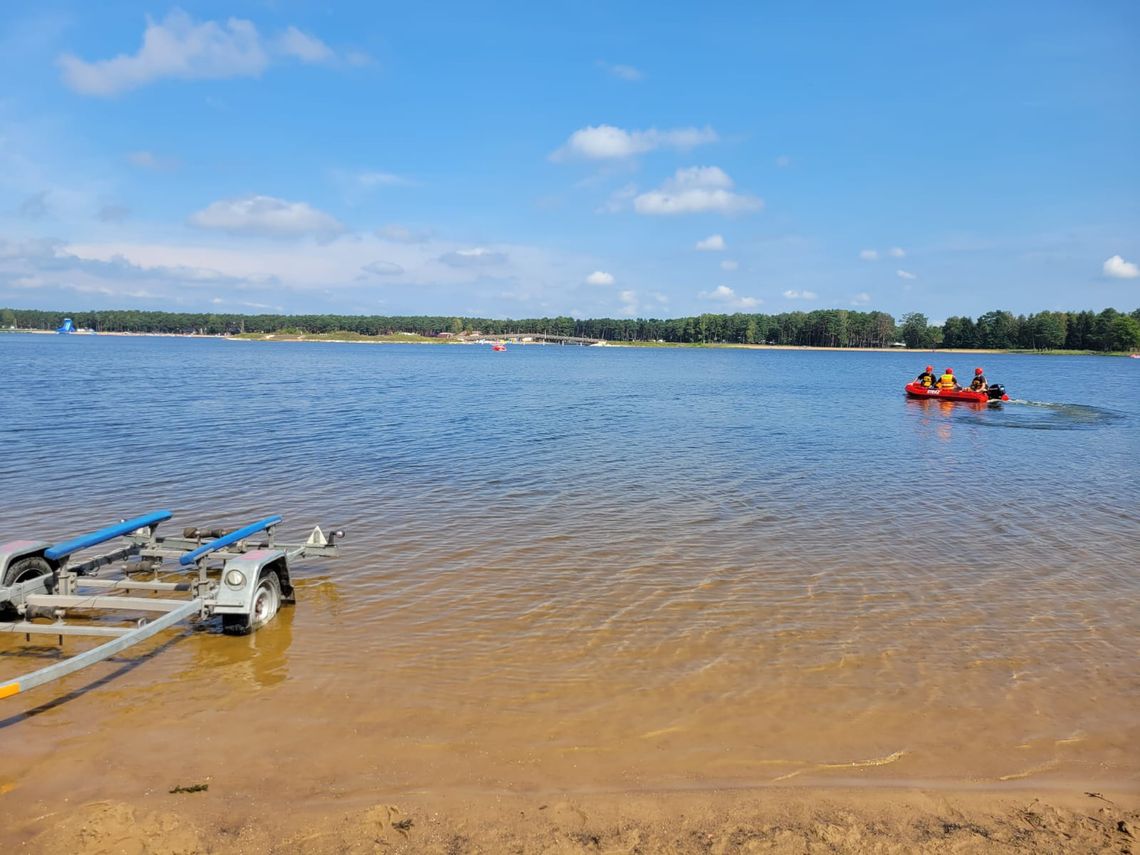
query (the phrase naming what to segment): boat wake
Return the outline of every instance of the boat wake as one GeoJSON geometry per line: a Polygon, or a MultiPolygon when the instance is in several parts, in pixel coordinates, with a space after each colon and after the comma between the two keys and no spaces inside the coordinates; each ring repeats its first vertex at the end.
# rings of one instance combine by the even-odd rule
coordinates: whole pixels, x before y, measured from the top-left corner
{"type": "Polygon", "coordinates": [[[1126,415],[1106,408],[1080,404],[1032,401],[1012,398],[1000,410],[1000,418],[991,418],[980,423],[988,426],[1021,429],[1044,430],[1089,430],[1102,428],[1124,420],[1126,415]]]}

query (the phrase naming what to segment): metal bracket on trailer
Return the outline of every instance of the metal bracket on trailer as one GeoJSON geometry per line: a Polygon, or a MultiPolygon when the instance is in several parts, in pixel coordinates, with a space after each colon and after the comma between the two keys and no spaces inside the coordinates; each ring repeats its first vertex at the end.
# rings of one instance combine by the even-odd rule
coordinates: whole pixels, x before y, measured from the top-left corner
{"type": "Polygon", "coordinates": [[[45,683],[61,678],[105,659],[170,627],[197,612],[201,606],[197,600],[191,600],[168,612],[163,616],[120,637],[59,663],[40,669],[15,680],[0,684],[0,699],[12,696],[45,683]]]}
{"type": "Polygon", "coordinates": [[[199,547],[181,556],[179,561],[182,566],[190,566],[207,555],[231,545],[242,541],[249,537],[262,531],[269,533],[271,538],[273,528],[283,520],[281,516],[272,516],[244,527],[199,547]]]}
{"type": "Polygon", "coordinates": [[[297,558],[338,556],[335,540],[345,535],[340,529],[326,534],[316,526],[304,544],[274,544],[273,531],[283,518],[274,515],[228,533],[187,528],[182,537],[156,535],[156,526],[174,516],[170,511],[156,511],[50,546],[38,541],[18,541],[0,545],[0,610],[15,608],[21,620],[0,623],[0,633],[23,634],[76,635],[112,637],[111,641],[15,680],[0,683],[0,698],[11,696],[97,663],[188,618],[222,615],[224,631],[250,632],[273,618],[281,601],[292,601],[289,562],[297,558]],[[140,620],[135,627],[64,623],[66,609],[164,612],[154,621],[140,620]],[[121,537],[127,544],[69,567],[72,554],[121,537]],[[40,561],[25,562],[24,567],[49,571],[4,586],[9,567],[30,557],[40,561]],[[178,557],[176,574],[193,574],[193,581],[159,581],[158,570],[164,559],[178,557]],[[123,565],[123,579],[96,578],[102,567],[137,556],[141,561],[123,565]],[[189,600],[128,596],[132,592],[193,594],[189,600]],[[126,575],[127,568],[152,570],[154,579],[145,581],[126,575]],[[265,531],[267,543],[247,544],[247,539],[265,531]],[[43,616],[55,616],[54,623],[33,622],[43,616]],[[103,594],[82,594],[79,588],[94,588],[103,594]],[[221,567],[206,561],[209,556],[222,559],[221,567]],[[215,538],[203,544],[202,535],[215,538]]]}

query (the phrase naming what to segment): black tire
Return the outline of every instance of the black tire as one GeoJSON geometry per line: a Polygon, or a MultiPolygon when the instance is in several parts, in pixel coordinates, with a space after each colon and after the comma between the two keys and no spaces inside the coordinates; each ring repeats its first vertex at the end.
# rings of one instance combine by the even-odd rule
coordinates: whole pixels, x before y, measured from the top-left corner
{"type": "MultiPolygon", "coordinates": [[[[52,569],[47,560],[39,556],[26,556],[9,564],[5,571],[1,585],[7,587],[51,573],[52,569]]],[[[18,617],[15,607],[10,601],[0,602],[0,619],[11,620],[18,617]]]]}
{"type": "Polygon", "coordinates": [[[281,606],[282,596],[280,580],[276,570],[262,570],[254,596],[250,614],[246,615],[222,614],[222,632],[232,635],[246,635],[266,625],[275,617],[281,606]]]}
{"type": "Polygon", "coordinates": [[[47,560],[39,556],[28,556],[16,560],[9,565],[4,574],[3,586],[9,586],[50,573],[52,569],[47,560]]]}

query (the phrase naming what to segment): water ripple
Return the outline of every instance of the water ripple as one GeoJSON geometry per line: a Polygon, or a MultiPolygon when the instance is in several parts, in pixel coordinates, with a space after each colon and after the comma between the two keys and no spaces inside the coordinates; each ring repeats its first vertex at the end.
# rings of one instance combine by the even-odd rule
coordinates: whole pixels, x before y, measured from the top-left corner
{"type": "MultiPolygon", "coordinates": [[[[235,523],[280,512],[292,537],[316,523],[348,529],[341,560],[297,567],[298,605],[247,648],[225,648],[226,638],[195,638],[145,665],[151,679],[179,680],[202,709],[238,707],[231,694],[271,686],[299,712],[286,743],[332,743],[364,722],[396,733],[418,762],[477,733],[505,764],[557,761],[566,751],[595,750],[616,777],[633,768],[657,782],[687,779],[695,768],[746,778],[802,776],[846,768],[871,776],[879,763],[917,777],[1053,775],[1065,762],[1120,762],[1140,694],[1134,672],[1140,496],[1134,424],[1140,404],[1112,394],[1127,380],[1125,360],[1050,360],[1050,386],[1073,390],[1071,404],[1043,404],[1039,360],[991,356],[988,373],[1025,399],[994,410],[904,399],[900,386],[917,368],[912,355],[516,348],[496,360],[477,347],[315,347],[177,340],[0,336],[6,395],[0,398],[0,534],[54,539],[160,506],[177,510],[178,525],[235,523]],[[837,377],[858,377],[862,389],[836,388],[837,377]],[[644,754],[646,739],[670,749],[644,754]]],[[[438,774],[462,774],[454,753],[438,774]]],[[[15,671],[27,662],[5,655],[0,668],[15,671]]]]}

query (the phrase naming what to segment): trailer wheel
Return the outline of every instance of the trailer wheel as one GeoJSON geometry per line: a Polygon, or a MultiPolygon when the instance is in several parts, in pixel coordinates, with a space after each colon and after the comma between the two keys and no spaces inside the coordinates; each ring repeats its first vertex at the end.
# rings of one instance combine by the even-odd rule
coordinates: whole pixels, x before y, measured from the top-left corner
{"type": "MultiPolygon", "coordinates": [[[[44,558],[37,556],[27,556],[11,563],[6,570],[1,585],[7,587],[53,572],[51,566],[44,558]]],[[[2,602],[0,606],[0,619],[12,619],[18,615],[14,606],[11,602],[2,602]]]]}
{"type": "Polygon", "coordinates": [[[224,633],[235,635],[246,635],[269,623],[275,616],[280,608],[282,597],[280,581],[277,572],[273,570],[263,570],[254,593],[250,615],[236,615],[226,614],[222,616],[224,633]]]}
{"type": "Polygon", "coordinates": [[[10,564],[4,575],[3,586],[9,586],[53,572],[51,566],[44,558],[37,556],[28,556],[19,559],[10,564]]]}

